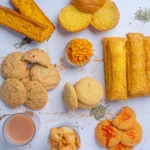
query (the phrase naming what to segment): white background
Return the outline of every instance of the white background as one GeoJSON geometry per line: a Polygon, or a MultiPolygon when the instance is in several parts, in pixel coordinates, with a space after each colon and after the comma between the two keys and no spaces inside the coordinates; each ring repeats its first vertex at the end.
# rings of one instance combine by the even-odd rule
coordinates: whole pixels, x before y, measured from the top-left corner
{"type": "MultiPolygon", "coordinates": [[[[23,52],[32,48],[39,48],[43,49],[48,52],[53,64],[60,65],[60,58],[64,58],[64,50],[67,43],[73,38],[86,38],[90,40],[93,44],[95,48],[96,53],[91,62],[82,68],[72,68],[65,63],[66,69],[61,69],[61,82],[59,87],[49,92],[49,99],[48,103],[45,108],[39,111],[36,111],[36,113],[39,117],[41,121],[41,128],[40,130],[32,142],[26,146],[20,147],[13,146],[8,144],[3,137],[2,133],[2,129],[3,123],[6,118],[0,121],[0,150],[49,150],[48,137],[50,128],[68,121],[75,126],[79,126],[77,129],[80,135],[81,140],[82,144],[81,150],[101,150],[105,149],[99,146],[98,146],[95,140],[94,133],[95,127],[98,122],[92,117],[88,117],[89,111],[77,110],[77,112],[70,112],[65,108],[62,97],[62,92],[64,84],[69,81],[73,84],[77,81],[82,77],[86,76],[90,76],[94,77],[100,81],[104,88],[104,80],[103,63],[99,63],[103,56],[102,44],[101,41],[102,37],[113,36],[118,36],[125,37],[126,33],[131,32],[141,32],[146,35],[150,35],[150,23],[144,24],[134,20],[134,15],[137,10],[141,7],[150,7],[150,0],[115,0],[120,12],[120,21],[117,27],[111,31],[103,32],[99,32],[94,29],[90,27],[83,31],[79,33],[69,33],[62,29],[58,23],[57,17],[61,9],[71,2],[68,0],[36,0],[37,4],[54,23],[56,27],[56,29],[50,40],[41,44],[35,43],[30,44],[25,46],[19,50],[23,52]]],[[[135,110],[137,115],[137,119],[142,126],[143,130],[143,140],[139,145],[135,147],[135,150],[149,150],[150,148],[150,97],[145,97],[147,98],[141,97],[143,98],[131,99],[127,101],[115,102],[108,102],[111,109],[111,113],[106,114],[108,118],[112,118],[115,114],[119,112],[122,107],[127,105],[131,107],[135,110]]],[[[2,61],[2,58],[14,51],[19,51],[12,45],[19,42],[20,42],[23,36],[7,28],[0,26],[0,61],[2,61]]],[[[17,109],[10,109],[0,100],[0,116],[4,114],[12,114],[17,112],[21,112],[27,109],[23,106],[17,109]]],[[[0,0],[0,4],[12,8],[12,7],[8,0],[0,0]]],[[[0,75],[0,84],[2,84],[3,79],[0,75]]],[[[104,97],[102,103],[103,105],[105,102],[104,97]]],[[[60,67],[57,68],[60,70],[60,67]]]]}

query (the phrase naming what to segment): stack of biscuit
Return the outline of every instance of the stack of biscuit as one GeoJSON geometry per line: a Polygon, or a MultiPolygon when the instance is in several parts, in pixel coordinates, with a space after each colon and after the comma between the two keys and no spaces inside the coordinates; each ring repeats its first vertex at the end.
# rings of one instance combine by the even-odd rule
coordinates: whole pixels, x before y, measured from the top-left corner
{"type": "Polygon", "coordinates": [[[113,1],[109,0],[72,0],[72,4],[69,5],[62,9],[58,17],[59,22],[63,28],[64,27],[67,31],[72,32],[78,32],[86,28],[91,24],[94,28],[100,31],[104,31],[109,30],[113,28],[118,24],[119,20],[119,12],[117,7],[113,1]]]}
{"type": "Polygon", "coordinates": [[[136,121],[136,115],[133,109],[130,108],[126,106],[127,107],[124,107],[114,120],[105,120],[100,122],[97,126],[95,132],[97,142],[108,150],[133,150],[133,147],[140,143],[142,139],[142,128],[140,124],[136,121]]]}
{"type": "Polygon", "coordinates": [[[76,82],[74,86],[70,83],[69,82],[65,84],[63,94],[64,101],[66,105],[71,111],[75,111],[78,107],[82,109],[90,109],[94,107],[99,104],[103,96],[103,89],[100,83],[96,79],[89,77],[85,77],[76,82]]]}
{"type": "Polygon", "coordinates": [[[50,59],[48,55],[45,51],[38,49],[33,49],[26,52],[27,53],[18,52],[14,52],[8,55],[3,61],[1,70],[3,75],[6,79],[2,85],[1,89],[0,90],[0,95],[5,103],[11,108],[16,108],[24,104],[30,109],[34,110],[38,110],[43,108],[46,104],[48,99],[48,95],[47,90],[49,90],[53,89],[57,87],[60,81],[60,75],[58,71],[55,66],[50,63],[50,59]],[[32,64],[32,68],[28,68],[28,63],[32,64]]]}
{"type": "Polygon", "coordinates": [[[133,97],[146,96],[150,94],[149,86],[150,78],[149,74],[150,70],[150,37],[144,37],[144,35],[140,33],[128,33],[127,36],[127,42],[125,38],[108,37],[103,39],[104,49],[104,63],[105,79],[106,95],[109,100],[125,100],[129,98],[127,97],[133,97]]]}
{"type": "Polygon", "coordinates": [[[21,12],[19,13],[18,13],[15,11],[10,9],[3,6],[0,6],[0,24],[10,28],[24,35],[33,40],[38,42],[42,42],[50,37],[53,32],[55,28],[51,21],[47,18],[40,8],[38,7],[34,1],[35,0],[11,0],[12,4],[21,12]]]}

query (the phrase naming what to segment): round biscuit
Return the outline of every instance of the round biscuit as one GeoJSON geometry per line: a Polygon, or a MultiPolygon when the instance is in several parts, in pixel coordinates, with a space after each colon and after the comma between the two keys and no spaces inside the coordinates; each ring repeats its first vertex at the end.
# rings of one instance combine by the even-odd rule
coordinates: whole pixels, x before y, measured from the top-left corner
{"type": "Polygon", "coordinates": [[[67,107],[68,108],[72,111],[76,110],[78,106],[78,102],[76,93],[74,89],[74,88],[71,83],[67,82],[64,87],[63,95],[64,101],[67,107]]]}
{"type": "Polygon", "coordinates": [[[42,109],[47,103],[48,98],[48,94],[45,88],[37,81],[30,81],[25,84],[25,85],[27,92],[27,99],[25,103],[25,104],[29,109],[36,110],[42,109]]]}
{"type": "Polygon", "coordinates": [[[8,78],[10,79],[5,80],[3,84],[2,85],[0,92],[0,94],[4,102],[11,108],[16,108],[20,106],[25,103],[26,99],[27,99],[26,90],[22,82],[16,79],[12,79],[8,78]]]}
{"type": "Polygon", "coordinates": [[[120,142],[121,138],[121,133],[118,129],[113,126],[110,120],[104,120],[100,122],[99,122],[97,126],[95,131],[96,139],[98,143],[99,144],[105,147],[111,147],[115,146],[120,142]]]}
{"type": "Polygon", "coordinates": [[[16,78],[20,80],[22,79],[26,70],[27,64],[27,62],[23,61],[22,62],[22,58],[24,54],[25,53],[19,52],[14,52],[12,53],[5,57],[5,58],[2,63],[2,69],[1,67],[2,75],[6,78],[16,78]]]}
{"type": "Polygon", "coordinates": [[[51,64],[50,64],[48,68],[46,68],[42,66],[35,64],[31,69],[30,74],[32,82],[33,81],[38,81],[47,89],[45,90],[50,90],[56,88],[58,85],[60,81],[60,76],[59,72],[55,66],[51,64]]]}
{"type": "Polygon", "coordinates": [[[77,96],[78,100],[79,101],[84,104],[90,106],[90,105],[94,106],[98,104],[101,100],[103,95],[103,89],[101,85],[98,80],[95,79],[91,77],[87,77],[80,79],[74,86],[77,96]]]}
{"type": "Polygon", "coordinates": [[[48,67],[50,64],[50,59],[48,55],[48,53],[47,53],[43,50],[37,49],[33,49],[28,51],[24,54],[23,59],[23,60],[31,63],[36,63],[45,67],[48,67]]]}

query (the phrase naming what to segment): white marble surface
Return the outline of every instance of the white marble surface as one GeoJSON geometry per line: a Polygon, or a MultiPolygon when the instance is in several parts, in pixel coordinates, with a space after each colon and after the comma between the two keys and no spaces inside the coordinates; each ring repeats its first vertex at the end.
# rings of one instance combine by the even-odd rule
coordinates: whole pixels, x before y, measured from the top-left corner
{"type": "MultiPolygon", "coordinates": [[[[150,35],[150,23],[144,24],[134,20],[134,15],[136,11],[139,7],[150,7],[150,0],[115,0],[115,2],[118,6],[120,13],[120,21],[117,27],[111,31],[103,32],[98,32],[91,27],[79,33],[74,33],[72,34],[67,32],[59,26],[57,19],[58,14],[60,10],[70,2],[69,0],[35,0],[40,7],[50,19],[55,23],[56,29],[54,33],[49,41],[42,44],[35,43],[28,45],[19,50],[23,52],[32,48],[36,48],[37,47],[43,49],[48,52],[50,57],[51,57],[52,63],[57,64],[59,70],[61,74],[61,82],[59,87],[49,92],[49,99],[48,103],[45,108],[35,113],[40,117],[41,123],[41,128],[39,132],[32,142],[26,146],[20,147],[13,146],[8,144],[3,137],[2,132],[2,127],[6,117],[0,121],[0,150],[49,150],[50,148],[48,142],[49,131],[51,127],[55,127],[56,125],[61,124],[67,121],[71,123],[72,125],[79,126],[77,130],[79,132],[82,144],[81,150],[101,150],[105,149],[99,146],[98,146],[95,140],[94,135],[94,131],[95,127],[98,122],[92,117],[89,117],[89,111],[78,110],[75,112],[71,112],[66,109],[63,102],[62,97],[62,92],[64,84],[68,81],[74,84],[78,80],[82,77],[86,76],[90,76],[94,77],[100,81],[104,87],[104,82],[103,63],[101,63],[102,56],[103,54],[101,41],[102,37],[109,36],[120,36],[124,37],[127,32],[141,32],[146,35],[150,35]],[[83,68],[72,68],[65,63],[62,65],[60,63],[60,58],[64,58],[64,49],[67,43],[74,37],[81,38],[87,38],[93,43],[96,50],[96,57],[92,59],[92,61],[83,68]],[[61,66],[64,66],[65,64],[66,68],[61,66]]],[[[137,115],[137,119],[141,124],[143,128],[143,139],[141,143],[133,149],[138,150],[149,150],[150,146],[150,97],[143,98],[131,99],[127,101],[117,102],[109,102],[112,114],[116,114],[123,106],[127,105],[131,107],[135,110],[137,115]]],[[[0,26],[0,62],[7,55],[12,52],[18,51],[13,45],[21,40],[23,36],[11,30],[4,27],[0,26]]],[[[0,116],[7,114],[12,114],[17,112],[21,112],[27,110],[23,106],[17,109],[10,109],[0,100],[0,116]]],[[[0,0],[0,4],[12,8],[12,7],[8,0],[0,0]]],[[[1,85],[4,79],[0,75],[0,83],[1,85]]],[[[114,116],[109,114],[106,117],[111,118],[114,116]]],[[[104,98],[102,103],[105,103],[104,98]]]]}

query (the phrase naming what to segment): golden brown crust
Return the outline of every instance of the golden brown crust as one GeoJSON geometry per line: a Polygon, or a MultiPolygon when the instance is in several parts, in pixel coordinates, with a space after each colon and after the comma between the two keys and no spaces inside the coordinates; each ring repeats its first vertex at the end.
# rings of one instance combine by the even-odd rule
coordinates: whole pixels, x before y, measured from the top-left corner
{"type": "Polygon", "coordinates": [[[98,11],[98,9],[104,5],[105,1],[106,0],[72,0],[72,4],[76,6],[79,10],[84,12],[87,13],[93,13],[97,11],[98,11]]]}
{"type": "MultiPolygon", "coordinates": [[[[6,7],[2,6],[0,6],[0,10],[2,14],[3,13],[5,15],[1,15],[0,20],[0,24],[1,24],[14,30],[20,33],[25,35],[30,38],[38,42],[42,42],[44,41],[43,36],[43,31],[47,28],[44,25],[31,19],[16,12],[6,7]],[[7,23],[8,21],[12,21],[13,20],[9,20],[9,16],[8,18],[7,15],[12,15],[12,16],[17,18],[20,19],[19,23],[20,25],[21,21],[25,21],[23,22],[28,24],[27,25],[26,24],[24,28],[23,30],[22,29],[19,29],[23,27],[22,26],[18,27],[12,26],[9,22],[9,24],[7,23]],[[6,23],[5,21],[3,18],[4,16],[6,17],[7,17],[8,20],[7,21],[6,23]],[[31,25],[32,25],[32,29],[30,30],[26,29],[31,25]],[[34,29],[36,29],[40,32],[39,33],[35,32],[34,29]],[[35,35],[37,34],[39,35],[35,37],[36,36],[32,36],[35,35]],[[23,32],[24,29],[27,30],[26,33],[24,30],[23,32]],[[31,34],[32,32],[32,35],[31,34]]],[[[15,19],[14,20],[15,22],[15,19]]]]}

